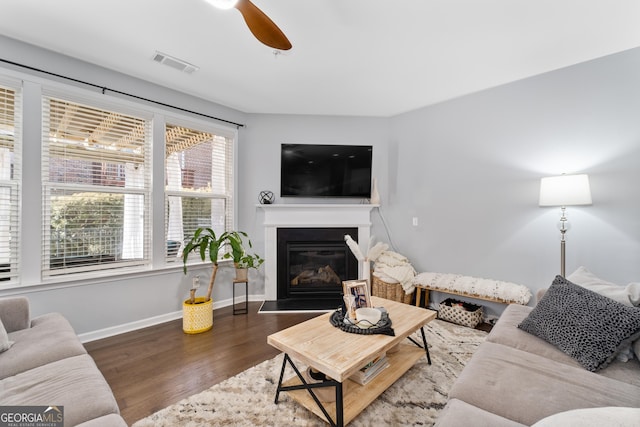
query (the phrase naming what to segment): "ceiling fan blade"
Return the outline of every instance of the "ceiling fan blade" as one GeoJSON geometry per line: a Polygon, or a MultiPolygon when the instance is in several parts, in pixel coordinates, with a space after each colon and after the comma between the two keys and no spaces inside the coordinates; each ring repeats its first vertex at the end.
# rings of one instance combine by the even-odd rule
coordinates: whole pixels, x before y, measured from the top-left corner
{"type": "Polygon", "coordinates": [[[268,46],[281,50],[289,50],[293,46],[284,34],[272,20],[249,0],[239,0],[234,7],[239,10],[250,30],[259,41],[268,46]]]}

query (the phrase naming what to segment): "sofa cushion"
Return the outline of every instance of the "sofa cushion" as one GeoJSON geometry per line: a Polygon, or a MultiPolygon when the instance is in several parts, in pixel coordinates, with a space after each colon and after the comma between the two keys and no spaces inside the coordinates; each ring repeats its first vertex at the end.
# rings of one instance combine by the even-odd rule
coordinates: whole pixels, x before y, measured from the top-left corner
{"type": "Polygon", "coordinates": [[[0,354],[0,379],[58,360],[87,353],[69,322],[61,315],[57,313],[50,313],[32,319],[32,327],[9,333],[9,338],[15,342],[11,350],[0,354]]]}
{"type": "Polygon", "coordinates": [[[537,355],[492,342],[485,342],[478,349],[466,366],[451,389],[449,396],[505,418],[527,425],[531,425],[543,418],[556,413],[574,409],[592,407],[617,406],[640,407],[640,388],[620,381],[615,380],[575,367],[556,362],[537,355]]]}
{"type": "Polygon", "coordinates": [[[77,425],[76,427],[128,427],[125,421],[120,415],[116,414],[110,414],[108,415],[102,416],[82,423],[77,425]]]}
{"type": "Polygon", "coordinates": [[[469,425],[475,427],[525,427],[524,425],[502,417],[479,408],[457,399],[451,399],[438,416],[434,427],[457,427],[469,425]]]}
{"type": "Polygon", "coordinates": [[[106,381],[89,355],[80,355],[53,362],[0,380],[0,401],[4,405],[53,405],[64,406],[65,425],[75,425],[99,417],[113,413],[118,414],[119,410],[110,388],[106,381]]]}
{"type": "MultiPolygon", "coordinates": [[[[520,350],[535,354],[557,362],[576,367],[582,367],[577,361],[551,344],[516,327],[533,311],[531,307],[514,304],[507,306],[487,337],[486,341],[505,345],[520,350]]],[[[625,382],[640,387],[640,363],[636,358],[627,362],[614,361],[608,366],[598,371],[597,374],[625,382]]]]}
{"type": "Polygon", "coordinates": [[[558,275],[544,296],[527,317],[517,327],[547,341],[577,360],[585,369],[596,371],[608,365],[625,346],[629,346],[640,334],[640,308],[626,306],[606,297],[569,282],[558,275]]]}
{"type": "Polygon", "coordinates": [[[543,419],[533,425],[532,427],[600,427],[605,426],[628,427],[637,427],[640,419],[640,408],[610,407],[605,407],[601,408],[593,408],[573,410],[559,413],[543,419]]]}

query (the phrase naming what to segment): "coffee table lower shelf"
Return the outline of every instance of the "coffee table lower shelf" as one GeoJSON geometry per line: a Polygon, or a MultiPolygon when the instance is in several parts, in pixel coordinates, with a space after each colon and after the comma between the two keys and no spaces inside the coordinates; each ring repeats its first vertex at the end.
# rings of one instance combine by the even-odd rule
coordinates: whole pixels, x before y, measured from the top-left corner
{"type": "MultiPolygon", "coordinates": [[[[347,379],[348,384],[342,384],[345,391],[343,399],[343,416],[345,425],[351,421],[416,363],[421,357],[425,357],[425,350],[412,345],[400,344],[397,352],[387,354],[390,366],[385,369],[366,385],[362,385],[347,379]]],[[[331,423],[326,418],[307,390],[286,390],[287,395],[328,423],[331,423]]],[[[336,420],[336,406],[334,402],[322,402],[330,417],[336,420]]],[[[290,386],[302,384],[299,377],[295,376],[282,383],[283,386],[290,386]]]]}

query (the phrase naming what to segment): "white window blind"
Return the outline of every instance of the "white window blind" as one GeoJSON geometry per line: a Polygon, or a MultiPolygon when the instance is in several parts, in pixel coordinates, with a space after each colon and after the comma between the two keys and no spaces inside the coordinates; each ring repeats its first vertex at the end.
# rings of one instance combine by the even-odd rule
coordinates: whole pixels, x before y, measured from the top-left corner
{"type": "Polygon", "coordinates": [[[124,268],[149,264],[150,252],[150,224],[149,215],[151,175],[150,120],[135,116],[53,97],[45,96],[43,100],[43,148],[42,152],[43,206],[43,243],[42,266],[43,277],[124,268]]]}
{"type": "Polygon", "coordinates": [[[21,170],[21,137],[20,126],[22,122],[21,94],[19,89],[0,86],[0,284],[17,282],[19,273],[19,218],[21,170]]]}
{"type": "Polygon", "coordinates": [[[165,227],[167,239],[167,261],[171,262],[180,259],[185,239],[190,237],[198,227],[211,227],[217,235],[233,228],[233,138],[201,130],[171,124],[167,124],[165,133],[166,201],[165,227]]]}

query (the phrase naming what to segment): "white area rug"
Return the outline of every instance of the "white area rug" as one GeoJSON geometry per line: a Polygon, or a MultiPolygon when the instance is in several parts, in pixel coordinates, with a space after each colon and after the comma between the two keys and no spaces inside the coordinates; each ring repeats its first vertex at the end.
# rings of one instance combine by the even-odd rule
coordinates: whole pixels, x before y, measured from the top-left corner
{"type": "MultiPolygon", "coordinates": [[[[321,426],[327,425],[312,413],[289,398],[286,392],[281,393],[278,405],[274,403],[275,392],[282,363],[283,355],[279,355],[206,390],[179,402],[135,423],[132,427],[182,426],[321,426]]],[[[397,381],[352,422],[349,426],[433,426],[439,411],[446,405],[448,391],[477,347],[483,342],[487,333],[435,319],[425,327],[425,334],[429,345],[432,365],[428,365],[425,357],[397,381]]],[[[285,374],[285,378],[294,374],[289,366],[285,374]]]]}

